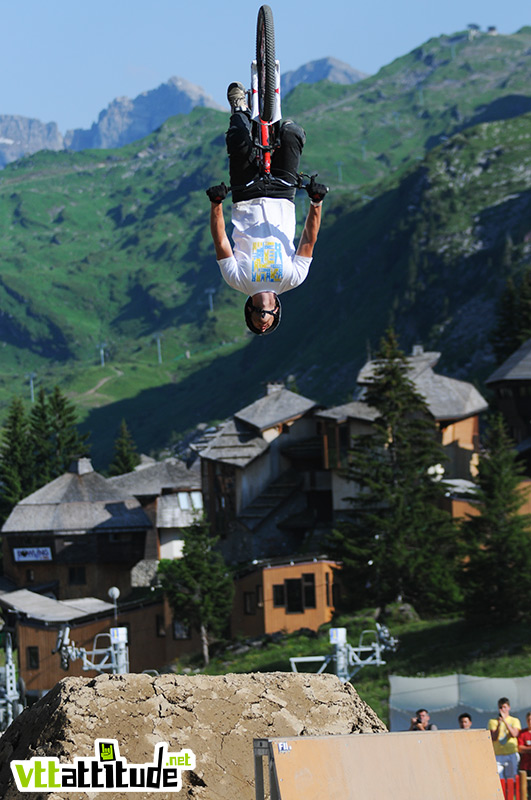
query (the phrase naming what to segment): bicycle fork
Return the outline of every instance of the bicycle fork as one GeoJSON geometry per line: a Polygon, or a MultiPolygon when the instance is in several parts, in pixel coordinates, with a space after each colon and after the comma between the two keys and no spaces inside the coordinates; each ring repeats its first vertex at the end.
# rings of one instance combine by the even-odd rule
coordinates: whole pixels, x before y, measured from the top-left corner
{"type": "Polygon", "coordinates": [[[275,105],[272,119],[268,123],[261,119],[259,110],[258,87],[258,72],[256,59],[251,62],[251,118],[259,126],[259,150],[261,155],[260,160],[264,170],[265,174],[270,174],[271,164],[271,153],[273,148],[270,142],[270,132],[276,122],[280,121],[281,117],[280,86],[280,65],[278,60],[275,61],[275,105]]]}

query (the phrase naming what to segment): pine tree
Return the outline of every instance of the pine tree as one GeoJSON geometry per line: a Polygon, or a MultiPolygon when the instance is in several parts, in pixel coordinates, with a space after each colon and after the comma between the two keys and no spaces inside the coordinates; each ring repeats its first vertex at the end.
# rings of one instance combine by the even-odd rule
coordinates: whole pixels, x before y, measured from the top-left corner
{"type": "Polygon", "coordinates": [[[462,526],[465,551],[467,559],[463,577],[466,613],[470,616],[480,616],[501,621],[513,621],[519,618],[531,618],[531,611],[528,598],[531,591],[531,515],[524,515],[519,513],[527,495],[521,488],[524,467],[519,461],[502,416],[498,414],[493,418],[485,440],[485,452],[480,458],[478,468],[478,506],[481,516],[470,516],[462,526]]]}
{"type": "Polygon", "coordinates": [[[16,503],[32,491],[33,471],[34,473],[30,449],[28,445],[28,422],[21,398],[14,397],[11,402],[6,420],[3,427],[0,448],[0,515],[4,521],[16,503]]]}
{"type": "Polygon", "coordinates": [[[160,561],[158,570],[163,588],[176,617],[200,633],[204,665],[209,664],[209,640],[211,636],[221,634],[227,626],[232,608],[233,581],[221,556],[214,548],[218,539],[210,534],[208,523],[202,519],[184,530],[184,542],[182,558],[173,560],[165,559],[160,561]]]}
{"type": "Polygon", "coordinates": [[[52,431],[47,398],[44,390],[41,386],[30,412],[28,436],[34,470],[33,491],[49,482],[51,478],[53,444],[52,443],[52,431]]]}
{"type": "Polygon", "coordinates": [[[407,359],[399,349],[394,332],[389,331],[377,355],[373,379],[363,399],[380,413],[369,434],[355,437],[349,457],[348,477],[356,491],[351,500],[351,512],[333,535],[332,543],[334,554],[344,563],[343,571],[350,605],[360,607],[370,602],[383,603],[401,598],[426,611],[444,611],[454,607],[459,598],[456,576],[456,532],[450,515],[440,508],[444,490],[440,483],[433,479],[430,469],[445,460],[433,419],[429,415],[425,402],[409,378],[407,359]]]}
{"type": "Polygon", "coordinates": [[[49,397],[47,404],[51,436],[50,478],[55,478],[67,471],[73,458],[83,455],[87,452],[88,447],[87,442],[88,434],[80,435],[77,426],[77,413],[74,405],[62,392],[56,385],[49,397]]]}
{"type": "Polygon", "coordinates": [[[531,337],[531,269],[528,268],[516,284],[511,276],[507,281],[505,289],[500,298],[497,311],[497,320],[491,336],[491,341],[498,363],[503,362],[527,340],[531,337]]]}
{"type": "Polygon", "coordinates": [[[502,363],[514,350],[518,348],[517,339],[518,300],[516,288],[513,279],[509,278],[506,283],[505,289],[501,295],[498,304],[496,325],[493,330],[490,338],[498,363],[502,363]]]}
{"type": "Polygon", "coordinates": [[[140,463],[140,457],[137,451],[135,443],[124,419],[122,419],[118,436],[114,443],[114,454],[113,459],[109,467],[109,475],[114,476],[124,474],[133,471],[136,466],[140,463]]]}

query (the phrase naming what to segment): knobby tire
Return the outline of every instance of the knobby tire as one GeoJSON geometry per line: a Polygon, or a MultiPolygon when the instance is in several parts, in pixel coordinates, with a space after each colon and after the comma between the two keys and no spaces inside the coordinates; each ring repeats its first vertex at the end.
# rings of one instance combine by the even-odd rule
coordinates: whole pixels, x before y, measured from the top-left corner
{"type": "Polygon", "coordinates": [[[276,86],[275,65],[275,46],[273,16],[271,8],[264,4],[258,11],[256,46],[256,56],[258,75],[258,94],[260,117],[265,122],[271,122],[275,108],[275,90],[276,86]]]}

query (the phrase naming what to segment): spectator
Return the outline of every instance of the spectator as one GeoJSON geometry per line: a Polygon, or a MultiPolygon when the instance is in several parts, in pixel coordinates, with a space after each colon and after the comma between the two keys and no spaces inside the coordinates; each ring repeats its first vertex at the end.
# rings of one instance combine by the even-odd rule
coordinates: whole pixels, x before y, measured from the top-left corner
{"type": "Polygon", "coordinates": [[[510,716],[510,703],[508,698],[503,697],[498,700],[499,717],[489,719],[488,729],[491,733],[500,778],[515,778],[518,768],[518,736],[521,730],[521,724],[517,718],[510,716]]]}
{"type": "Polygon", "coordinates": [[[430,722],[430,717],[429,712],[425,709],[419,709],[416,713],[416,717],[411,718],[410,731],[433,731],[437,730],[437,726],[433,723],[430,722]]]}
{"type": "Polygon", "coordinates": [[[468,730],[472,728],[472,719],[470,714],[466,712],[463,713],[458,716],[458,722],[460,729],[468,730]]]}
{"type": "Polygon", "coordinates": [[[519,769],[527,771],[528,776],[531,776],[531,712],[527,712],[526,717],[527,727],[520,732],[518,736],[518,751],[520,755],[520,760],[519,769]]]}

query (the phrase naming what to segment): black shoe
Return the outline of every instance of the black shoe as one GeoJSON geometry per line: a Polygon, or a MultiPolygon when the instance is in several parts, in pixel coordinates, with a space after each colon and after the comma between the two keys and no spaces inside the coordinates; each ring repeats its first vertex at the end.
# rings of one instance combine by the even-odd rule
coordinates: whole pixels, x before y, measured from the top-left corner
{"type": "Polygon", "coordinates": [[[241,111],[245,112],[249,110],[247,99],[247,93],[243,85],[238,82],[232,82],[228,87],[227,92],[227,96],[231,109],[231,113],[235,113],[237,111],[241,111]]]}

